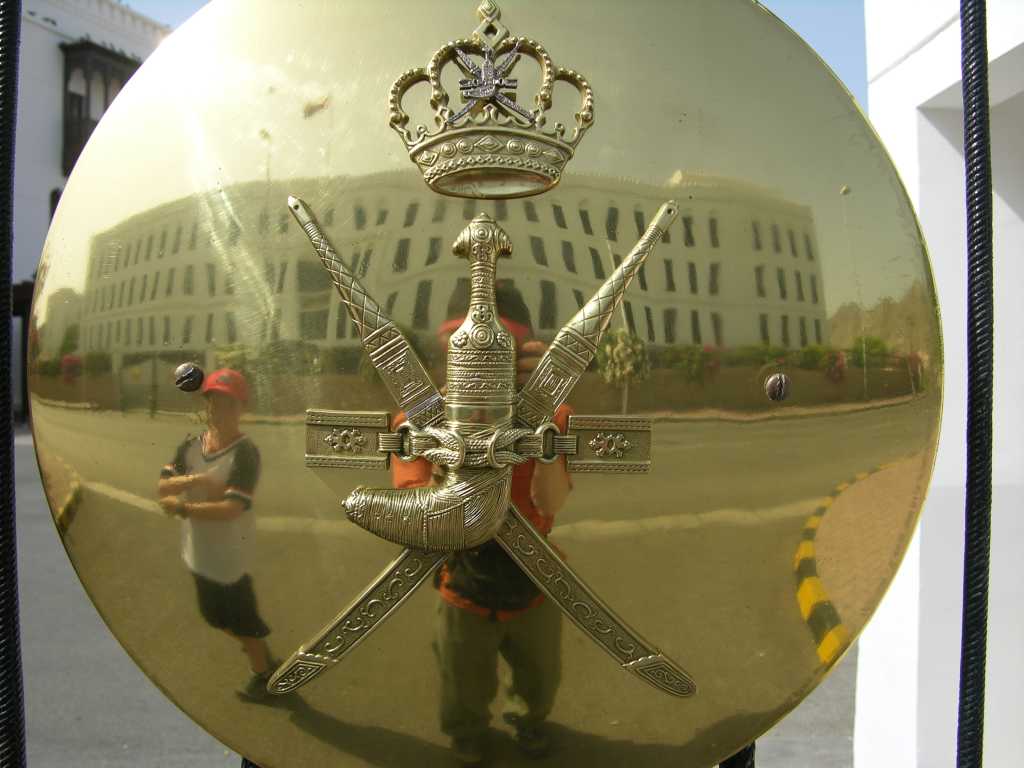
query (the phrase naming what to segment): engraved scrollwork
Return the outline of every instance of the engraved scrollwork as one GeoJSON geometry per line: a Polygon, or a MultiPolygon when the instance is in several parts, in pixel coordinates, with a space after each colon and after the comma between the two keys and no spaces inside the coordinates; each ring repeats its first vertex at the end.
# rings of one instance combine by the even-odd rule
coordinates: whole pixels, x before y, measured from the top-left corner
{"type": "Polygon", "coordinates": [[[619,459],[634,446],[626,437],[623,433],[609,433],[599,432],[595,437],[588,442],[588,445],[596,456],[603,458],[613,457],[619,459]]]}

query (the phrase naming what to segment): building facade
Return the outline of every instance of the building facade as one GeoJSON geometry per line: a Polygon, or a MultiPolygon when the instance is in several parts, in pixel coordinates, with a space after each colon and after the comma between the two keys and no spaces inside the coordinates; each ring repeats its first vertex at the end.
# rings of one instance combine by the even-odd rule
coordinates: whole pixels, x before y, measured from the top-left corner
{"type": "MultiPolygon", "coordinates": [[[[307,239],[283,205],[290,190],[308,188],[327,201],[316,214],[344,260],[398,324],[427,336],[448,318],[451,299],[465,289],[468,269],[450,253],[451,243],[468,221],[482,210],[495,218],[510,234],[515,252],[498,267],[498,278],[512,282],[532,309],[536,335],[549,339],[592,294],[631,249],[666,196],[667,191],[634,183],[573,179],[543,197],[504,201],[459,200],[430,193],[415,172],[395,172],[371,177],[246,183],[224,191],[223,195],[176,200],[133,217],[97,236],[92,243],[82,305],[82,350],[120,355],[241,345],[253,348],[282,339],[300,340],[323,347],[360,345],[350,320],[307,239]]],[[[811,210],[731,180],[696,177],[678,180],[678,197],[699,200],[687,206],[630,288],[620,322],[653,347],[688,345],[731,347],[766,344],[794,349],[828,342],[824,286],[811,210]]]]}

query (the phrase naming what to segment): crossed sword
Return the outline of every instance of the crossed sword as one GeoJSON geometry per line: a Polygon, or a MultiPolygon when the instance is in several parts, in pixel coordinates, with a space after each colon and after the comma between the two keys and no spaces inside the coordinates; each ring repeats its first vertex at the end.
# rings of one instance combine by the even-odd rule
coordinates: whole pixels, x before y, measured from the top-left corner
{"type": "MultiPolygon", "coordinates": [[[[673,697],[694,696],[697,687],[688,673],[630,627],[595,594],[523,515],[509,502],[492,537],[550,600],[624,669],[673,697]]],[[[636,245],[596,293],[559,332],[515,400],[515,427],[544,430],[593,359],[599,342],[632,279],[679,213],[675,201],[668,201],[660,209],[636,245]]],[[[443,423],[445,401],[405,336],[366,291],[335,251],[307,205],[300,198],[288,197],[288,207],[309,238],[344,302],[373,364],[413,429],[427,429],[443,423]]],[[[352,603],[278,668],[267,683],[269,692],[281,695],[295,691],[341,661],[386,620],[434,572],[455,547],[443,550],[407,546],[352,603]]]]}

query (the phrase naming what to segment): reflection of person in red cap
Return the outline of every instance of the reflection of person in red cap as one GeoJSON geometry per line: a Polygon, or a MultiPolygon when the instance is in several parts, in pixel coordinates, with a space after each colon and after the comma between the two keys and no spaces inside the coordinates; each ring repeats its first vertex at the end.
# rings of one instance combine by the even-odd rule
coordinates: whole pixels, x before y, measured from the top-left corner
{"type": "Polygon", "coordinates": [[[249,660],[252,676],[238,693],[245,700],[259,700],[266,696],[266,683],[273,668],[265,639],[270,631],[259,614],[249,571],[250,549],[254,531],[252,497],[260,472],[260,454],[251,440],[240,431],[240,419],[248,398],[248,385],[241,372],[222,368],[207,375],[201,390],[206,402],[207,430],[197,437],[189,435],[178,448],[171,463],[162,468],[158,489],[161,507],[168,513],[182,518],[182,556],[195,581],[200,611],[207,623],[239,641],[249,660]]]}
{"type": "MultiPolygon", "coordinates": [[[[526,755],[539,758],[548,752],[548,738],[544,723],[551,710],[560,680],[561,615],[557,606],[545,600],[535,585],[493,540],[475,549],[453,554],[440,569],[436,584],[440,597],[434,645],[441,672],[441,728],[451,739],[455,756],[462,765],[479,765],[483,759],[491,703],[498,689],[497,667],[499,654],[508,662],[512,675],[504,718],[515,727],[517,743],[526,755]]],[[[572,486],[562,456],[551,465],[530,461],[513,468],[512,502],[537,529],[547,535],[572,486]]],[[[529,311],[519,291],[506,281],[497,281],[496,302],[501,321],[517,341],[517,384],[524,384],[546,350],[544,342],[533,339],[529,311]]],[[[391,462],[393,483],[401,489],[439,483],[441,469],[420,458],[411,463],[391,462]]],[[[459,286],[447,307],[449,320],[440,326],[438,342],[445,351],[451,334],[461,325],[469,307],[469,286],[459,286]]],[[[564,434],[571,410],[563,404],[552,419],[564,434]]]]}

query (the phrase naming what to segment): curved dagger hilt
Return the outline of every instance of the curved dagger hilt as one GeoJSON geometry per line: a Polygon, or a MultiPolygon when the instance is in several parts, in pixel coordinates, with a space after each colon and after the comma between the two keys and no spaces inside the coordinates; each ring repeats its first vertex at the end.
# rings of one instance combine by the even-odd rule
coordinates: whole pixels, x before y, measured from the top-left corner
{"type": "MultiPolygon", "coordinates": [[[[515,349],[512,336],[499,320],[495,297],[495,275],[497,258],[511,255],[512,243],[502,228],[486,214],[480,214],[464,229],[453,245],[453,253],[470,261],[471,291],[469,313],[448,341],[446,415],[447,434],[457,442],[482,439],[512,425],[515,390],[515,349]]],[[[478,468],[452,465],[441,487],[406,489],[379,489],[357,488],[343,503],[350,520],[379,537],[417,549],[453,551],[477,546],[492,538],[502,524],[510,501],[511,466],[478,468]]]]}

